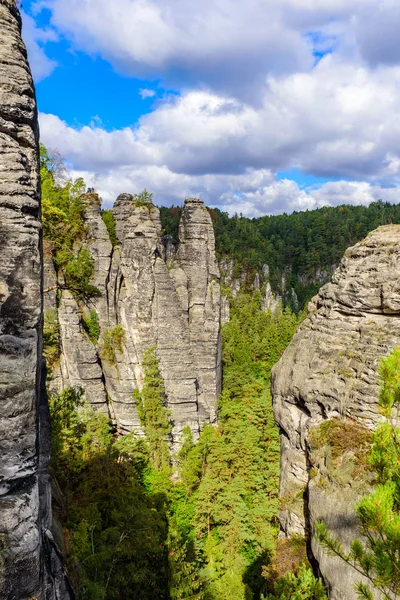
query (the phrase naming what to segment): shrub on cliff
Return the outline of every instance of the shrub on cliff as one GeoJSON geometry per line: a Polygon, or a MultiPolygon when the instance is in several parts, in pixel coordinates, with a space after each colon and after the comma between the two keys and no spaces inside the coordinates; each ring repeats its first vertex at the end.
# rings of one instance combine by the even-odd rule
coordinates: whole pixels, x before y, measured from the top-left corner
{"type": "Polygon", "coordinates": [[[65,266],[73,255],[73,246],[76,241],[85,238],[86,230],[84,222],[84,206],[80,197],[86,188],[83,179],[71,180],[66,173],[65,168],[59,158],[50,155],[42,144],[40,150],[40,166],[42,193],[42,221],[44,238],[52,242],[52,246],[56,263],[60,267],[65,266]]]}
{"type": "Polygon", "coordinates": [[[116,352],[122,353],[123,349],[123,342],[125,338],[126,333],[124,328],[121,324],[117,324],[112,328],[105,331],[102,337],[101,344],[101,356],[103,360],[105,360],[114,365],[116,364],[117,358],[116,352]]]}
{"type": "Polygon", "coordinates": [[[96,345],[99,339],[100,335],[100,324],[98,315],[95,309],[92,309],[90,312],[88,317],[83,316],[83,324],[84,328],[93,344],[96,345]]]}
{"type": "Polygon", "coordinates": [[[386,420],[376,430],[369,461],[376,474],[376,489],[361,500],[356,509],[360,524],[360,532],[363,536],[362,540],[354,540],[348,553],[330,533],[323,523],[319,523],[316,528],[317,540],[332,554],[338,556],[371,582],[372,588],[362,582],[358,583],[356,589],[360,598],[371,600],[375,599],[374,590],[378,590],[384,599],[390,600],[398,597],[400,589],[400,430],[397,425],[397,419],[400,406],[400,349],[394,349],[391,355],[381,361],[379,371],[382,381],[379,400],[381,411],[386,420]]]}
{"type": "Polygon", "coordinates": [[[87,230],[84,219],[85,211],[81,196],[85,190],[85,183],[81,177],[74,181],[70,178],[61,157],[56,154],[50,155],[45,147],[40,145],[40,168],[42,192],[42,221],[44,238],[51,242],[51,246],[55,267],[63,273],[66,285],[77,297],[84,298],[100,295],[98,289],[91,285],[89,281],[94,271],[94,261],[84,244],[86,240],[87,230]]]}
{"type": "Polygon", "coordinates": [[[43,341],[43,354],[46,360],[47,367],[50,368],[56,363],[59,358],[61,353],[60,342],[60,334],[57,310],[49,309],[44,312],[43,341]]]}
{"type": "Polygon", "coordinates": [[[93,275],[95,266],[94,260],[90,252],[86,247],[82,247],[74,257],[66,265],[64,269],[65,280],[67,287],[73,291],[77,296],[83,298],[97,296],[100,294],[99,290],[94,286],[89,283],[93,275]]]}
{"type": "Polygon", "coordinates": [[[112,210],[102,210],[101,215],[104,222],[107,228],[108,234],[113,247],[119,243],[116,234],[116,224],[115,219],[113,215],[112,210]]]}
{"type": "Polygon", "coordinates": [[[136,207],[142,207],[142,206],[150,208],[153,204],[153,194],[147,191],[147,189],[145,189],[139,193],[133,195],[132,200],[133,198],[133,202],[136,207]]]}

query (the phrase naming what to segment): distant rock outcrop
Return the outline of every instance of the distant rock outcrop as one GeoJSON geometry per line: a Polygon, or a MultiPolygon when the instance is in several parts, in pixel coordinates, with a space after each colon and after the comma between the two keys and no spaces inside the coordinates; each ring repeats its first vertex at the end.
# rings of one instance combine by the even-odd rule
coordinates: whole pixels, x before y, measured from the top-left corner
{"type": "Polygon", "coordinates": [[[113,247],[101,215],[99,197],[95,193],[82,196],[86,206],[87,246],[94,259],[95,269],[91,282],[101,293],[88,302],[78,301],[69,290],[61,290],[58,300],[53,294],[55,273],[50,253],[46,258],[45,309],[57,312],[61,342],[61,354],[59,364],[53,367],[52,387],[81,386],[88,400],[98,410],[109,412],[120,432],[141,431],[133,391],[142,388],[144,377],[142,363],[145,350],[155,347],[173,425],[172,442],[177,442],[184,427],[189,425],[196,439],[202,424],[215,422],[217,401],[221,386],[221,302],[218,267],[216,263],[214,235],[210,216],[201,199],[190,198],[185,201],[179,231],[178,249],[162,241],[159,210],[150,203],[138,203],[128,194],[120,194],[113,209],[118,244],[113,247]],[[123,327],[123,337],[111,360],[103,351],[104,336],[118,325],[123,327]],[[94,309],[101,329],[99,343],[93,343],[85,331],[84,320],[94,309]]]}
{"type": "Polygon", "coordinates": [[[2,0],[0,4],[0,226],[1,253],[0,268],[0,397],[0,600],[67,600],[72,597],[50,531],[51,522],[50,485],[47,470],[50,447],[50,427],[42,376],[42,276],[38,134],[35,94],[25,48],[21,38],[21,19],[15,3],[2,0]]]}
{"type": "MultiPolygon", "coordinates": [[[[377,369],[379,360],[400,343],[400,226],[382,226],[368,235],[366,239],[347,251],[332,279],[309,304],[308,316],[272,373],[272,387],[275,417],[281,431],[281,479],[280,492],[282,503],[280,514],[281,526],[285,534],[304,533],[311,539],[314,523],[322,519],[345,544],[356,536],[357,529],[353,506],[361,491],[356,482],[350,478],[341,485],[326,476],[328,457],[318,465],[313,459],[310,448],[310,429],[334,417],[373,430],[380,418],[377,406],[378,392],[377,369]]],[[[355,600],[354,584],[359,578],[358,574],[339,559],[328,556],[313,539],[312,552],[328,585],[330,600],[355,600]]]]}

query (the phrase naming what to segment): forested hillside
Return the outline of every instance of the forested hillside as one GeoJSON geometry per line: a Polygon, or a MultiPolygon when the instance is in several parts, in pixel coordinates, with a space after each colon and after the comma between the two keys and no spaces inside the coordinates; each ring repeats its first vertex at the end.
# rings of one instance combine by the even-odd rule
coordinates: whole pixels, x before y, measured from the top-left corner
{"type": "MultiPolygon", "coordinates": [[[[318,290],[322,283],[326,282],[347,248],[364,238],[369,232],[381,225],[391,223],[400,224],[400,205],[379,201],[371,204],[367,207],[343,205],[336,207],[326,207],[311,211],[297,212],[275,216],[267,216],[251,219],[236,215],[232,217],[217,209],[210,209],[215,231],[217,256],[219,260],[223,258],[233,259],[236,264],[236,275],[245,270],[248,276],[248,283],[252,282],[255,272],[261,272],[263,264],[269,265],[269,279],[273,290],[283,295],[285,291],[282,287],[282,277],[284,275],[286,290],[293,288],[298,298],[300,309],[318,290]]],[[[181,208],[177,207],[168,208],[164,207],[160,211],[165,234],[177,239],[178,225],[181,208]]],[[[290,305],[290,295],[285,302],[290,305]]]]}
{"type": "MultiPolygon", "coordinates": [[[[279,473],[279,436],[273,419],[269,386],[270,370],[290,340],[297,325],[297,318],[288,310],[274,316],[260,310],[261,296],[257,293],[252,297],[240,296],[233,307],[231,322],[224,329],[224,367],[225,383],[219,406],[219,426],[206,426],[197,443],[193,443],[189,429],[173,467],[165,439],[168,432],[168,415],[163,407],[163,387],[154,353],[148,354],[143,392],[138,399],[142,406],[141,417],[147,439],[136,438],[134,434],[115,439],[104,415],[99,415],[83,404],[79,392],[68,389],[50,399],[54,433],[52,474],[65,495],[64,505],[59,509],[64,528],[69,569],[79,598],[94,600],[148,600],[160,599],[248,600],[272,592],[275,580],[286,572],[283,566],[268,570],[274,551],[278,531],[277,512],[279,473]]],[[[304,546],[298,541],[297,558],[287,564],[297,569],[305,560],[304,546]]],[[[311,574],[303,568],[302,576],[307,582],[311,574]]],[[[291,557],[293,549],[285,548],[285,553],[291,557]]],[[[293,583],[284,581],[291,590],[293,583]]],[[[319,585],[311,578],[311,586],[319,585]]]]}

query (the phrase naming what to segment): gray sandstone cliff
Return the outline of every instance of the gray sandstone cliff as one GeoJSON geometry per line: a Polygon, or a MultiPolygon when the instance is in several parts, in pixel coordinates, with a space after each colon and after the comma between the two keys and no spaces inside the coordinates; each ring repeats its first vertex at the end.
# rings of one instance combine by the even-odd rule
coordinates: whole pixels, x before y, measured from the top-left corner
{"type": "MultiPolygon", "coordinates": [[[[281,431],[281,476],[280,493],[282,504],[280,520],[284,534],[305,533],[311,540],[314,523],[322,519],[346,545],[357,535],[357,526],[352,506],[364,491],[362,483],[344,475],[344,463],[338,471],[336,480],[326,475],[329,470],[328,458],[316,463],[310,451],[310,429],[333,417],[344,419],[370,429],[375,427],[380,418],[377,406],[378,391],[377,370],[379,360],[400,343],[400,226],[382,226],[370,234],[366,239],[347,251],[331,280],[309,304],[308,316],[272,373],[272,387],[275,417],[281,431]]],[[[355,600],[354,583],[360,578],[339,559],[329,557],[313,539],[311,550],[328,585],[330,600],[355,600]]]]}
{"type": "Polygon", "coordinates": [[[38,160],[38,130],[35,94],[25,48],[21,38],[21,23],[19,13],[13,2],[2,0],[0,6],[0,234],[2,252],[0,262],[0,498],[0,599],[5,600],[26,600],[31,597],[42,600],[69,599],[70,594],[50,531],[51,522],[50,487],[47,470],[50,447],[49,422],[45,395],[42,384],[42,320],[40,194],[38,160]]]}
{"type": "Polygon", "coordinates": [[[215,258],[214,235],[210,216],[202,201],[191,198],[185,201],[180,225],[178,249],[162,240],[159,211],[154,205],[137,205],[129,194],[120,194],[113,209],[118,244],[113,247],[101,215],[100,202],[97,194],[87,194],[82,197],[85,202],[88,233],[86,244],[94,259],[95,269],[91,282],[101,294],[85,302],[77,300],[70,291],[62,290],[57,298],[54,292],[54,283],[57,279],[50,252],[45,258],[45,309],[58,315],[61,345],[60,361],[53,366],[50,386],[55,389],[71,386],[83,387],[87,399],[96,409],[109,413],[120,432],[140,431],[140,423],[133,395],[135,389],[141,389],[144,378],[142,363],[145,351],[154,346],[165,386],[167,406],[173,423],[172,442],[178,442],[182,429],[188,425],[196,438],[202,425],[216,421],[216,406],[221,384],[221,303],[218,266],[215,258]],[[123,326],[124,336],[121,346],[116,349],[112,361],[103,351],[103,337],[117,325],[123,326]],[[83,321],[95,310],[102,330],[98,343],[92,343],[85,330],[83,321]]]}

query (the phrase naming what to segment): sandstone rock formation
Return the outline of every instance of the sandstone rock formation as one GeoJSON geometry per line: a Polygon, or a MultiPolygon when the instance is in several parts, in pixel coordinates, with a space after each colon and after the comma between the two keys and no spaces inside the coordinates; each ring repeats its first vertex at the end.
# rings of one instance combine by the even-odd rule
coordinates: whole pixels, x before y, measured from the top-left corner
{"type": "MultiPolygon", "coordinates": [[[[248,277],[244,268],[233,260],[225,257],[219,262],[223,285],[228,288],[233,298],[245,290],[258,291],[262,293],[262,300],[261,309],[266,312],[270,311],[274,313],[277,309],[281,309],[283,304],[282,297],[279,293],[273,292],[269,279],[270,273],[268,265],[264,264],[259,272],[256,273],[252,281],[248,282],[248,277]]],[[[291,299],[295,307],[298,308],[298,300],[293,288],[287,289],[286,278],[282,277],[281,287],[287,299],[291,299]]],[[[229,301],[224,295],[222,298],[222,323],[228,322],[230,317],[230,308],[229,301]]]]}
{"type": "Polygon", "coordinates": [[[61,343],[60,363],[53,366],[51,386],[56,389],[68,386],[82,386],[89,402],[99,410],[108,411],[121,432],[140,431],[140,423],[133,395],[135,389],[141,389],[144,379],[142,364],[145,351],[155,346],[160,370],[165,383],[166,401],[173,423],[172,442],[177,442],[184,427],[189,425],[196,439],[203,423],[215,422],[217,401],[221,385],[221,303],[218,266],[215,258],[214,235],[210,216],[202,201],[191,197],[185,201],[180,226],[178,248],[162,239],[159,210],[151,204],[135,203],[129,194],[120,194],[113,209],[118,244],[113,247],[101,215],[100,202],[96,194],[83,195],[86,208],[86,222],[89,231],[86,244],[94,259],[95,271],[91,282],[101,294],[87,302],[78,301],[70,291],[62,290],[58,302],[53,293],[55,272],[50,254],[46,255],[45,272],[45,308],[58,315],[61,343]],[[124,334],[121,346],[115,350],[111,361],[104,351],[104,336],[117,326],[122,326],[124,334]],[[102,331],[97,345],[90,340],[84,328],[84,321],[94,309],[102,331]]]}
{"type": "Polygon", "coordinates": [[[38,157],[38,130],[35,94],[24,45],[21,38],[21,21],[15,3],[1,0],[0,7],[0,235],[2,254],[0,265],[0,371],[1,375],[0,448],[0,598],[4,600],[51,599],[69,599],[70,594],[50,531],[51,522],[50,489],[47,466],[50,449],[49,426],[45,395],[42,388],[42,349],[41,250],[40,199],[38,157]]]}
{"type": "MultiPolygon", "coordinates": [[[[377,371],[379,360],[400,343],[400,226],[391,225],[381,227],[369,234],[366,239],[347,251],[332,279],[309,304],[308,316],[272,373],[272,387],[275,417],[281,431],[281,478],[280,493],[284,507],[280,512],[281,527],[285,534],[304,533],[311,538],[314,523],[323,519],[345,544],[356,536],[357,528],[353,509],[354,503],[362,490],[350,479],[341,485],[327,479],[322,486],[321,471],[327,466],[321,463],[314,466],[311,475],[310,429],[333,417],[346,418],[372,430],[380,419],[377,407],[378,390],[377,371]]],[[[312,552],[328,585],[330,600],[355,600],[354,584],[360,577],[339,559],[330,557],[312,540],[312,552]]]]}

